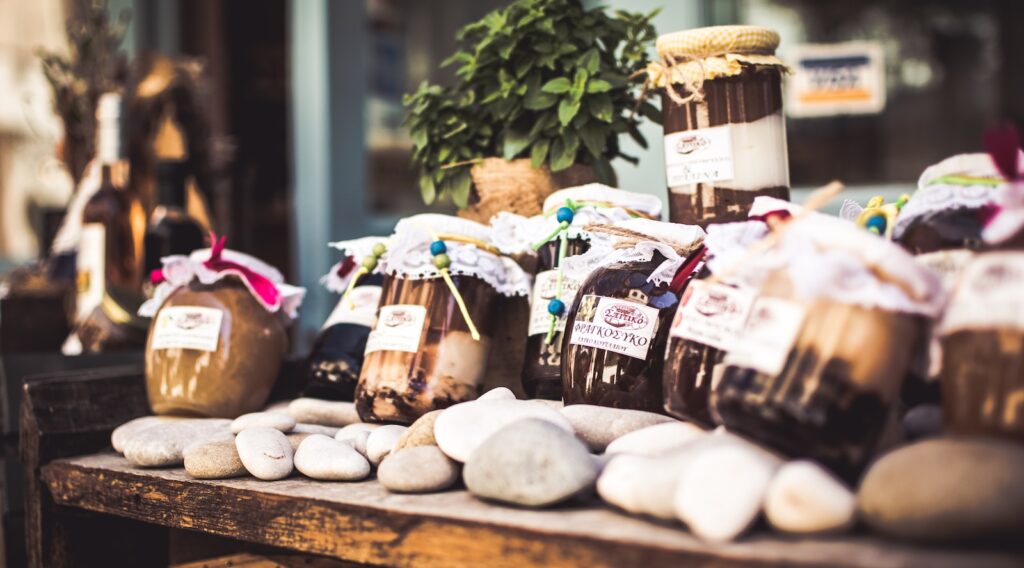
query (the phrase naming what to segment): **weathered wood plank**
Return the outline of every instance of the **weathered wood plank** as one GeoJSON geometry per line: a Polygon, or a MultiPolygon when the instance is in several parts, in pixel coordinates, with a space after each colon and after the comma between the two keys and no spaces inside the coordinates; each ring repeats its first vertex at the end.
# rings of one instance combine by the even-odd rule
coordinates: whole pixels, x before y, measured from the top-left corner
{"type": "Polygon", "coordinates": [[[1024,560],[1020,552],[928,549],[870,538],[865,535],[809,540],[786,539],[764,533],[739,542],[715,547],[701,543],[684,530],[620,514],[596,504],[545,511],[515,509],[482,503],[462,490],[430,495],[392,495],[374,481],[355,483],[321,483],[298,477],[275,482],[263,482],[252,479],[205,481],[190,480],[181,469],[139,470],[112,453],[56,461],[43,468],[43,479],[58,504],[260,543],[367,564],[403,566],[640,566],[647,568],[663,566],[804,565],[893,567],[900,566],[1021,566],[1024,560]]]}
{"type": "Polygon", "coordinates": [[[111,430],[124,421],[148,413],[141,366],[124,367],[60,373],[26,382],[21,403],[20,448],[25,475],[26,545],[29,566],[51,568],[70,566],[136,566],[166,565],[166,532],[154,526],[130,522],[124,518],[94,515],[82,510],[62,508],[54,504],[40,477],[40,467],[53,459],[93,452],[108,447],[111,430]],[[115,534],[119,545],[113,548],[106,540],[115,534]]]}

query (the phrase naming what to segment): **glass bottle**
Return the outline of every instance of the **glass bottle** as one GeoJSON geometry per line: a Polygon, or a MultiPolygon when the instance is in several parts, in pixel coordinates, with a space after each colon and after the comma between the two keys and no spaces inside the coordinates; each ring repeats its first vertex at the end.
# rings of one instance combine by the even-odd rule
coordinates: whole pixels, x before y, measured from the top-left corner
{"type": "Polygon", "coordinates": [[[205,234],[198,222],[186,213],[186,184],[188,171],[186,163],[181,161],[160,161],[155,166],[157,198],[157,204],[152,214],[144,236],[144,271],[146,275],[161,267],[160,258],[172,255],[187,255],[205,245],[205,234]]]}

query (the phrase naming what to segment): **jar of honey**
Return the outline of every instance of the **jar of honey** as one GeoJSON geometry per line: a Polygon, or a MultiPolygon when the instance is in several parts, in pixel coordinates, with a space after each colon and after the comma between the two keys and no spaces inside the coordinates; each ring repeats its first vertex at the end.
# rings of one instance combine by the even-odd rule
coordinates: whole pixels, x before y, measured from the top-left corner
{"type": "Polygon", "coordinates": [[[265,404],[288,349],[287,328],[296,315],[306,290],[284,283],[283,276],[274,268],[250,256],[224,249],[222,240],[212,248],[195,251],[189,256],[166,257],[157,273],[154,297],[141,306],[140,315],[153,318],[146,343],[145,366],[147,392],[153,413],[230,418],[261,409],[265,404]]]}

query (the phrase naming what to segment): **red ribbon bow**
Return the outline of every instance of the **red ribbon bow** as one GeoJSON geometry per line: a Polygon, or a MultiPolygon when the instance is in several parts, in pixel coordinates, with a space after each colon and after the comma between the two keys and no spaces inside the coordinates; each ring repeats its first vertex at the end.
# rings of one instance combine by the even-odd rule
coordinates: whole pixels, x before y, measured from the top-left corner
{"type": "MultiPolygon", "coordinates": [[[[211,230],[210,239],[212,244],[209,258],[202,264],[207,268],[215,272],[237,276],[269,311],[276,311],[280,305],[280,294],[275,283],[261,274],[239,263],[221,258],[226,242],[226,237],[218,237],[211,230]]],[[[151,274],[151,281],[156,285],[166,280],[162,269],[156,269],[151,274]]]]}

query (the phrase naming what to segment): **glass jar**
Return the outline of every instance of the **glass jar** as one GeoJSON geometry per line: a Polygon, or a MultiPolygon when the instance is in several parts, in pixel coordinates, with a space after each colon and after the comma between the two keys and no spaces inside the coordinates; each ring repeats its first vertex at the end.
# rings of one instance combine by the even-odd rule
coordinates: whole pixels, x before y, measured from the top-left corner
{"type": "Polygon", "coordinates": [[[523,388],[530,397],[560,400],[562,392],[561,355],[567,312],[564,308],[572,305],[577,290],[590,271],[601,260],[598,256],[569,270],[565,270],[566,258],[578,258],[591,249],[590,236],[585,227],[596,225],[610,225],[636,218],[654,220],[661,218],[662,202],[655,196],[630,192],[595,183],[555,191],[544,202],[544,214],[527,219],[518,218],[524,222],[511,224],[499,216],[492,223],[498,239],[500,231],[514,234],[527,232],[527,243],[545,242],[538,250],[538,263],[531,301],[530,318],[522,376],[523,388]],[[549,310],[554,299],[560,300],[563,312],[554,320],[549,310]],[[566,240],[566,251],[559,253],[561,239],[566,240]],[[558,289],[559,276],[562,280],[561,296],[558,289]],[[553,320],[556,326],[551,334],[553,320]]]}
{"type": "Polygon", "coordinates": [[[263,308],[244,285],[234,279],[225,279],[210,285],[194,282],[171,293],[155,316],[146,345],[146,384],[150,404],[155,414],[164,414],[232,418],[264,407],[288,348],[286,329],[277,315],[263,308]]]}
{"type": "Polygon", "coordinates": [[[785,124],[782,107],[781,76],[786,67],[774,54],[779,42],[779,34],[769,29],[752,26],[717,26],[667,34],[658,38],[657,47],[662,63],[653,65],[651,81],[661,89],[662,99],[666,175],[668,183],[670,222],[705,226],[710,224],[745,220],[755,198],[760,195],[789,200],[789,179],[785,124]]]}
{"type": "Polygon", "coordinates": [[[306,362],[307,383],[303,390],[303,396],[328,400],[353,400],[366,348],[367,339],[375,321],[379,302],[382,294],[382,278],[378,273],[365,276],[347,295],[342,297],[318,333],[306,362]]]}
{"type": "Polygon", "coordinates": [[[453,276],[452,280],[462,297],[481,336],[478,341],[473,338],[450,290],[442,279],[415,280],[385,275],[377,322],[369,337],[355,398],[358,412],[363,421],[410,423],[430,411],[473,399],[477,396],[485,370],[492,335],[493,307],[497,292],[483,280],[470,276],[453,276]]]}
{"type": "MultiPolygon", "coordinates": [[[[690,283],[676,312],[670,331],[663,377],[665,411],[670,415],[710,427],[714,424],[709,405],[710,392],[719,381],[725,368],[722,362],[728,350],[741,331],[756,295],[753,290],[720,283],[709,284],[699,280],[690,283]]],[[[711,274],[705,268],[698,277],[705,278],[711,274]]]]}
{"type": "Polygon", "coordinates": [[[530,289],[530,278],[510,255],[521,251],[501,251],[493,244],[491,228],[463,218],[433,214],[421,214],[400,221],[381,260],[382,292],[376,323],[367,340],[365,355],[355,395],[356,408],[362,421],[411,423],[427,412],[476,398],[482,384],[499,305],[498,296],[528,296],[530,289]]]}
{"type": "Polygon", "coordinates": [[[198,250],[187,256],[169,256],[162,260],[163,267],[154,273],[153,297],[139,308],[139,315],[152,318],[146,343],[145,366],[147,393],[153,412],[163,414],[232,418],[264,407],[288,349],[287,327],[296,315],[306,290],[285,284],[279,271],[255,258],[222,248],[225,241],[214,239],[214,248],[198,250]]]}
{"type": "Polygon", "coordinates": [[[700,244],[705,233],[699,228],[636,219],[615,224],[609,231],[615,238],[612,253],[605,255],[606,260],[589,274],[579,289],[567,319],[566,329],[571,330],[563,340],[562,361],[563,399],[565,404],[588,404],[663,413],[661,378],[663,371],[664,355],[670,324],[680,297],[702,262],[704,250],[700,244]]]}
{"type": "Polygon", "coordinates": [[[941,309],[941,283],[936,274],[913,263],[909,255],[890,243],[840,219],[791,221],[779,246],[763,255],[764,281],[740,335],[725,358],[723,378],[712,392],[712,413],[728,429],[756,439],[791,456],[814,458],[849,479],[854,479],[872,455],[932,317],[941,309]]]}
{"type": "Polygon", "coordinates": [[[917,191],[900,212],[893,227],[893,240],[916,256],[916,260],[942,274],[947,288],[952,288],[963,268],[975,253],[986,249],[981,235],[995,191],[1003,182],[987,154],[978,153],[953,156],[926,169],[920,177],[917,191]]]}
{"type": "MultiPolygon", "coordinates": [[[[550,341],[546,339],[550,328],[549,302],[556,294],[558,271],[556,265],[559,243],[556,239],[538,249],[538,271],[531,296],[530,316],[522,378],[524,390],[530,398],[560,400],[562,396],[561,356],[566,317],[562,316],[557,321],[556,330],[550,341]]],[[[561,300],[568,306],[572,304],[581,283],[573,278],[563,275],[561,300]]],[[[588,242],[580,237],[567,240],[566,256],[574,256],[585,253],[589,248],[588,242]]]]}
{"type": "Polygon", "coordinates": [[[958,434],[1004,436],[1024,441],[1024,294],[1024,252],[1013,250],[979,254],[966,265],[944,316],[939,332],[942,354],[941,381],[944,419],[950,430],[958,434]]]}

